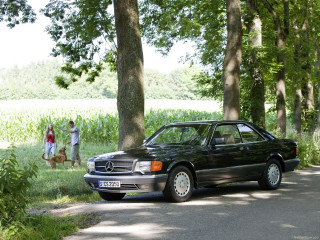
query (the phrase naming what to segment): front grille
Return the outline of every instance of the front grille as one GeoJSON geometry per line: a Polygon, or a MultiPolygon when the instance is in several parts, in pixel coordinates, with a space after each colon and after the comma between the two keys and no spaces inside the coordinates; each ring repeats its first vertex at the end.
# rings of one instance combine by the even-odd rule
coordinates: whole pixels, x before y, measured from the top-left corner
{"type": "Polygon", "coordinates": [[[110,174],[119,173],[132,173],[133,171],[133,160],[113,160],[111,161],[96,161],[95,164],[95,172],[100,173],[106,173],[110,174]]]}

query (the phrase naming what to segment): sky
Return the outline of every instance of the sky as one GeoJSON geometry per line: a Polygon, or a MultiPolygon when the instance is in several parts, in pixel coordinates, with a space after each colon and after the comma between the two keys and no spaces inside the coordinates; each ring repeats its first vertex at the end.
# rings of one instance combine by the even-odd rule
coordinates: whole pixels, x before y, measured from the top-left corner
{"type": "MultiPolygon", "coordinates": [[[[47,18],[38,14],[38,18],[36,22],[32,24],[31,23],[18,25],[15,28],[11,29],[7,27],[5,22],[0,22],[0,69],[5,69],[25,66],[33,62],[38,62],[52,58],[50,56],[51,50],[54,46],[54,42],[51,40],[49,35],[45,32],[45,28],[50,22],[47,18]]],[[[145,68],[154,69],[164,73],[169,73],[173,70],[186,66],[179,62],[180,58],[186,54],[186,49],[190,49],[190,47],[180,43],[173,47],[168,56],[164,57],[153,48],[154,47],[148,46],[143,40],[144,64],[145,68]]],[[[38,7],[42,7],[39,0],[30,0],[30,5],[38,7]]]]}

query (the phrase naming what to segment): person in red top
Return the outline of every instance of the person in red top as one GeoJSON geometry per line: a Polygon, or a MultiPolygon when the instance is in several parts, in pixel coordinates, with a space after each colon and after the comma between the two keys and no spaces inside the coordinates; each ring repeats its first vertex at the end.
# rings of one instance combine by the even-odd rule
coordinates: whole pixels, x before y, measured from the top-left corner
{"type": "MultiPolygon", "coordinates": [[[[52,153],[54,157],[55,155],[55,151],[57,147],[57,144],[55,136],[55,132],[52,124],[50,123],[49,123],[45,132],[44,131],[44,135],[42,147],[43,149],[45,143],[45,158],[48,159],[49,159],[49,154],[52,153]]],[[[47,160],[46,162],[49,167],[50,165],[50,164],[47,160]]]]}

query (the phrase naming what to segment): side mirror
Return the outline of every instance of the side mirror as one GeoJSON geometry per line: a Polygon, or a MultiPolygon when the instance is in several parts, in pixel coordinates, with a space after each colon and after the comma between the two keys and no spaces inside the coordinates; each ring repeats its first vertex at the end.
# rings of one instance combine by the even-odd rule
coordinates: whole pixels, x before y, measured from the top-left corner
{"type": "Polygon", "coordinates": [[[213,146],[217,145],[226,144],[226,141],[224,137],[219,137],[221,138],[213,138],[212,141],[211,145],[213,146]]]}

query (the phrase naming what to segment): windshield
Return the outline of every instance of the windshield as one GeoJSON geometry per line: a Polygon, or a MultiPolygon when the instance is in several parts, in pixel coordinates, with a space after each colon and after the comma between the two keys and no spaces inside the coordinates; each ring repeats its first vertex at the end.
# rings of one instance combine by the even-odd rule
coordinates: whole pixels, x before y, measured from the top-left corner
{"type": "Polygon", "coordinates": [[[209,124],[194,124],[190,125],[179,125],[169,126],[165,128],[159,133],[149,140],[145,145],[205,145],[207,137],[209,132],[210,126],[209,124]]]}

